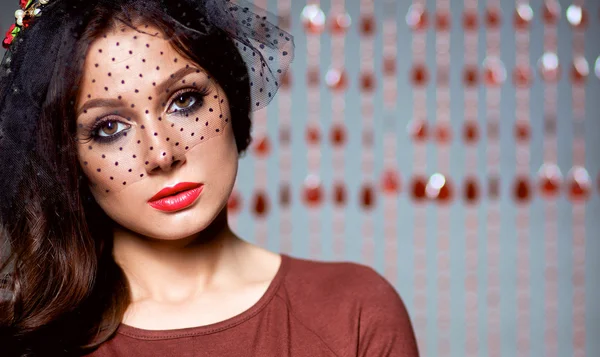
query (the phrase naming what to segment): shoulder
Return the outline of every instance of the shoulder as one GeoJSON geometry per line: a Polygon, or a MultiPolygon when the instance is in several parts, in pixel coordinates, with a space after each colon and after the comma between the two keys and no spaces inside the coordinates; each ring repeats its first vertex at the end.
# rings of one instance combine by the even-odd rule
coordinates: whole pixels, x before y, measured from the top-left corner
{"type": "MultiPolygon", "coordinates": [[[[357,356],[399,356],[414,357],[418,356],[415,337],[409,315],[402,299],[394,287],[383,276],[370,266],[352,262],[330,262],[293,258],[290,263],[289,270],[285,285],[291,301],[299,313],[306,317],[312,315],[312,323],[327,322],[326,329],[345,330],[345,340],[354,342],[357,356]],[[319,318],[314,317],[318,312],[319,318]]],[[[336,337],[342,337],[335,331],[336,337]]]]}
{"type": "Polygon", "coordinates": [[[391,284],[380,274],[376,270],[369,266],[358,263],[346,261],[324,261],[296,258],[292,258],[289,269],[287,279],[294,286],[303,291],[351,298],[355,302],[370,301],[374,298],[381,300],[389,299],[396,301],[400,299],[399,295],[391,284]]]}

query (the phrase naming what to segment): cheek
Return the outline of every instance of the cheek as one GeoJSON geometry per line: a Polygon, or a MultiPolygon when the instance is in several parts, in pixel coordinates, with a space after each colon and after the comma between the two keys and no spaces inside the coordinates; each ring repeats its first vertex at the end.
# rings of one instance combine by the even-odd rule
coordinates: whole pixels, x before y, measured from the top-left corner
{"type": "Polygon", "coordinates": [[[101,171],[103,170],[99,165],[98,161],[87,149],[88,145],[80,145],[78,152],[78,157],[82,170],[85,175],[92,184],[102,180],[103,176],[101,171]]]}
{"type": "Polygon", "coordinates": [[[198,171],[203,172],[207,178],[214,177],[226,176],[230,175],[232,165],[237,165],[238,157],[237,149],[232,131],[228,126],[221,136],[212,138],[206,144],[197,146],[189,152],[186,159],[191,167],[198,171]]]}
{"type": "Polygon", "coordinates": [[[102,193],[109,193],[121,190],[129,184],[133,183],[145,177],[147,173],[139,150],[129,150],[125,147],[121,146],[116,149],[106,149],[94,144],[85,144],[80,147],[79,152],[79,160],[83,170],[95,190],[102,193]]]}
{"type": "Polygon", "coordinates": [[[168,171],[175,160],[187,161],[192,151],[203,151],[202,160],[209,159],[203,166],[217,167],[219,163],[236,160],[237,152],[227,109],[217,111],[211,108],[219,108],[221,98],[217,97],[207,101],[206,106],[197,113],[197,117],[192,116],[174,120],[158,120],[154,115],[139,116],[137,123],[132,123],[114,143],[104,144],[90,140],[79,144],[79,157],[82,168],[98,193],[107,194],[117,192],[138,181],[149,177],[152,171],[158,174],[158,167],[168,171]]]}
{"type": "MultiPolygon", "coordinates": [[[[167,152],[174,157],[187,163],[184,170],[176,175],[184,179],[192,179],[209,182],[220,185],[229,185],[229,181],[234,180],[237,172],[238,153],[231,124],[227,123],[218,134],[201,143],[193,143],[180,138],[181,144],[173,143],[157,144],[152,150],[128,149],[128,146],[119,147],[115,150],[105,149],[101,146],[90,144],[83,144],[79,146],[78,154],[81,166],[90,183],[92,190],[100,195],[111,195],[127,188],[138,181],[154,177],[162,181],[160,169],[152,174],[152,169],[160,166],[161,153],[167,152]]],[[[132,142],[137,143],[140,139],[134,137],[132,142]]]]}

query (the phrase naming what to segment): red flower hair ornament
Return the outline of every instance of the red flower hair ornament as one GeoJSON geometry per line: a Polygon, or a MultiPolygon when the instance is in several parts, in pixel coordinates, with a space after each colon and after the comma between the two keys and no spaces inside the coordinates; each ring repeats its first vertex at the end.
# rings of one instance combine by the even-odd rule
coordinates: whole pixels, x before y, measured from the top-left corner
{"type": "Polygon", "coordinates": [[[19,0],[20,8],[15,11],[15,24],[12,24],[8,30],[2,43],[3,48],[8,49],[11,44],[21,31],[29,26],[32,19],[41,15],[41,10],[44,5],[48,4],[49,0],[19,0]]]}

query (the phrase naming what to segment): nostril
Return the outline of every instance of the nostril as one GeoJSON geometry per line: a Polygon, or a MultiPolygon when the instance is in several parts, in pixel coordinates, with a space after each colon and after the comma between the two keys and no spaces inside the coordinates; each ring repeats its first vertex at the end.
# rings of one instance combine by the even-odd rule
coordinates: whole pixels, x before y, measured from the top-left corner
{"type": "Polygon", "coordinates": [[[173,167],[177,167],[182,166],[185,161],[185,160],[176,159],[175,156],[172,156],[172,162],[171,166],[173,167]]]}

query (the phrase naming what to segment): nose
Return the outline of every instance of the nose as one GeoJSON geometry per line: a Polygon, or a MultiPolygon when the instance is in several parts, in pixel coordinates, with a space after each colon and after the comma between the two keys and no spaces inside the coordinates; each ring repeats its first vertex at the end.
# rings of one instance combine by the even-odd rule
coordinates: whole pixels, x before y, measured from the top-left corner
{"type": "Polygon", "coordinates": [[[144,124],[142,131],[144,131],[143,135],[146,143],[145,167],[148,175],[156,174],[161,171],[168,172],[179,166],[185,162],[185,146],[179,141],[179,136],[169,129],[170,125],[168,121],[159,121],[155,119],[152,124],[144,124]]]}

